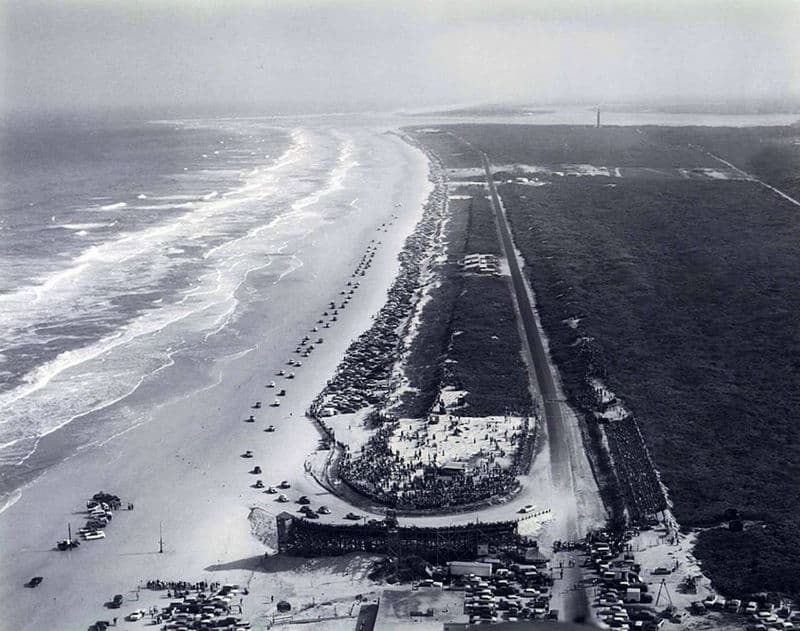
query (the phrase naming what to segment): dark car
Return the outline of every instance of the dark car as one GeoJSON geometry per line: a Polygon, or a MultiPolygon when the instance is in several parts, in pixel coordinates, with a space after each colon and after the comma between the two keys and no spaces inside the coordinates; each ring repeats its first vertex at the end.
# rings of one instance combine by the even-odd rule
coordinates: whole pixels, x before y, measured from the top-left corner
{"type": "Polygon", "coordinates": [[[35,576],[30,579],[25,585],[25,587],[31,588],[35,588],[36,587],[43,581],[43,577],[39,576],[35,576]]]}
{"type": "Polygon", "coordinates": [[[310,499],[306,496],[302,496],[298,498],[297,503],[304,505],[310,504],[310,499]]]}

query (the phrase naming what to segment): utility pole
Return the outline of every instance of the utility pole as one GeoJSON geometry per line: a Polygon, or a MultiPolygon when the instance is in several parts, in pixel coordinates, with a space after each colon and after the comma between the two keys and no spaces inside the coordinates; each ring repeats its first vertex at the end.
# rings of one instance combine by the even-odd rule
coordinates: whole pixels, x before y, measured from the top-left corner
{"type": "Polygon", "coordinates": [[[655,606],[659,606],[658,605],[661,595],[663,589],[669,602],[670,606],[672,606],[672,600],[666,582],[664,578],[662,578],[660,583],[658,592],[657,597],[655,602],[655,606]]]}
{"type": "Polygon", "coordinates": [[[163,553],[164,552],[163,545],[162,522],[160,520],[159,525],[159,553],[163,553]]]}

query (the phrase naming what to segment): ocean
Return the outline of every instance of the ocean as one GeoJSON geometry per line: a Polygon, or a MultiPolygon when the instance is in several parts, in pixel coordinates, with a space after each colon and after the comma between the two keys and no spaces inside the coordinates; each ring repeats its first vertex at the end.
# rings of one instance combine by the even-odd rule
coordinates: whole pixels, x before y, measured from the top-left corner
{"type": "Polygon", "coordinates": [[[358,203],[357,182],[367,183],[350,172],[359,165],[368,169],[373,153],[367,142],[358,145],[351,134],[329,124],[298,125],[280,120],[217,119],[209,120],[151,121],[65,120],[7,125],[0,140],[3,179],[0,191],[0,493],[7,504],[19,488],[49,466],[90,445],[102,442],[146,419],[141,407],[121,405],[136,392],[140,395],[172,369],[172,378],[194,389],[213,381],[208,362],[248,351],[257,342],[242,335],[235,324],[249,304],[303,263],[294,247],[322,216],[358,203]],[[60,431],[60,440],[44,444],[43,438],[60,431]]]}

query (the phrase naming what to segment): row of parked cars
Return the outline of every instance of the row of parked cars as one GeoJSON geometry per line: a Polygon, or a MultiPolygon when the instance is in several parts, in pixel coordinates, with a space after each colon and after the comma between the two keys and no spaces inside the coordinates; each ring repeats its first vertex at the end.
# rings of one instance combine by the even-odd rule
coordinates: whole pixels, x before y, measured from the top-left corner
{"type": "Polygon", "coordinates": [[[466,580],[464,608],[472,622],[496,622],[502,620],[513,622],[524,620],[558,620],[558,612],[550,609],[550,590],[548,581],[539,581],[524,585],[519,582],[517,573],[507,568],[498,568],[492,576],[483,577],[471,575],[466,580]]]}
{"type": "Polygon", "coordinates": [[[723,611],[743,614],[749,616],[750,620],[748,627],[749,631],[765,631],[769,630],[792,631],[800,626],[800,611],[793,611],[786,607],[776,607],[772,604],[753,601],[744,602],[739,599],[726,599],[712,593],[702,601],[696,601],[691,604],[690,611],[696,615],[701,615],[709,611],[723,611]]]}

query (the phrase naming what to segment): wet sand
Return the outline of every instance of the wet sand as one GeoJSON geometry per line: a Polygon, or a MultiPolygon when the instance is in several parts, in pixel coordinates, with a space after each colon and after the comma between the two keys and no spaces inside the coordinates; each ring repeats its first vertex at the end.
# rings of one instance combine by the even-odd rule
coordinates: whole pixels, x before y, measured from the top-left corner
{"type": "MultiPolygon", "coordinates": [[[[359,200],[358,209],[314,226],[297,255],[304,265],[264,292],[269,295],[236,324],[262,340],[255,351],[216,363],[217,383],[201,391],[168,402],[153,410],[151,420],[98,447],[89,448],[51,469],[24,490],[21,499],[0,515],[0,535],[3,545],[0,593],[1,629],[85,629],[96,620],[123,616],[146,603],[134,602],[136,585],[149,579],[222,581],[246,584],[253,582],[254,563],[262,558],[267,548],[251,534],[248,513],[256,506],[276,514],[285,508],[294,512],[298,505],[276,503],[274,497],[251,487],[257,477],[267,486],[287,479],[293,487],[285,493],[294,501],[301,493],[311,496],[313,505],[328,503],[336,513],[344,510],[305,473],[305,460],[318,446],[320,434],[303,412],[331,375],[350,341],[369,326],[371,316],[380,308],[398,268],[397,254],[419,218],[427,192],[427,161],[422,154],[393,136],[379,142],[391,143],[401,166],[377,172],[372,197],[359,200]],[[101,488],[135,504],[135,511],[117,511],[103,541],[84,542],[77,551],[55,552],[54,542],[65,537],[67,521],[76,529],[83,524],[85,500],[101,488]],[[331,300],[336,300],[372,239],[383,241],[358,291],[332,328],[308,333],[331,300]],[[299,369],[285,366],[299,340],[306,334],[325,338],[299,369]],[[269,407],[275,392],[264,387],[271,380],[288,391],[279,408],[269,407]],[[127,598],[121,610],[105,610],[103,603],[119,592],[127,598]],[[37,589],[25,589],[22,584],[36,574],[45,578],[37,589]],[[275,376],[282,367],[297,373],[293,381],[275,376]],[[378,229],[396,213],[400,216],[385,232],[378,229]],[[264,470],[260,477],[247,473],[257,463],[264,470]],[[164,554],[158,552],[160,523],[163,531],[164,554]],[[254,452],[253,460],[240,457],[249,448],[254,452]],[[275,433],[263,432],[268,424],[275,424],[275,433]],[[262,409],[251,410],[252,403],[262,401],[262,409]],[[252,412],[257,422],[243,422],[252,412]]],[[[266,587],[255,580],[249,599],[264,604],[266,587]]],[[[119,628],[138,628],[140,623],[121,623],[119,628]]],[[[252,607],[245,602],[245,618],[252,607]]]]}

